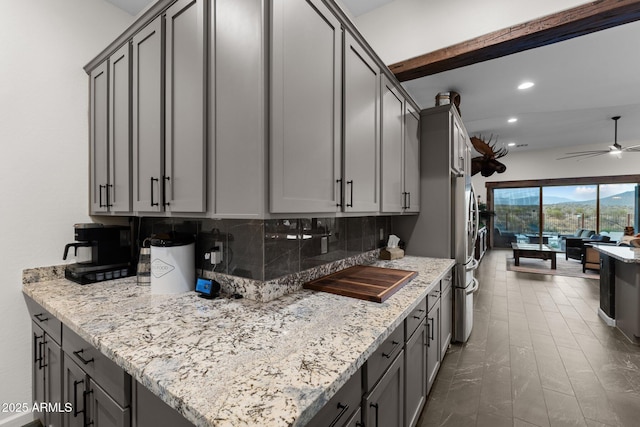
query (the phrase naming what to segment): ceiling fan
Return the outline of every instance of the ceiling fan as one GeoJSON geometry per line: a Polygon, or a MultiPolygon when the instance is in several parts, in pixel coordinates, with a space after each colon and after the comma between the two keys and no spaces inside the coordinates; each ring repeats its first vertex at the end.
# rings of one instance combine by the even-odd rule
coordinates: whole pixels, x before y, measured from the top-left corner
{"type": "Polygon", "coordinates": [[[608,150],[599,150],[585,151],[565,153],[568,155],[558,158],[557,160],[567,159],[572,158],[583,157],[580,160],[593,157],[598,156],[605,154],[610,154],[616,156],[617,158],[621,158],[623,152],[627,151],[632,152],[640,152],[640,145],[637,145],[623,148],[617,141],[617,129],[618,121],[622,116],[615,116],[611,118],[614,120],[615,126],[614,141],[613,145],[610,145],[608,150]]]}

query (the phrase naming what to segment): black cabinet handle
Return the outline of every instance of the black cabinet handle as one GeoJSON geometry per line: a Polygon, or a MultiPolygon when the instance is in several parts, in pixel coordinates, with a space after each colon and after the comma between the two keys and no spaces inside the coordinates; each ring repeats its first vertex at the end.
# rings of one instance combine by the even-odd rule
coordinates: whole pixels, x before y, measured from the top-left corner
{"type": "Polygon", "coordinates": [[[337,407],[339,409],[341,409],[340,413],[336,416],[329,426],[330,427],[335,427],[338,422],[343,415],[348,411],[349,407],[349,405],[344,405],[338,402],[337,407]]]}
{"type": "Polygon", "coordinates": [[[84,380],[77,380],[79,381],[74,381],[73,390],[73,416],[76,417],[80,414],[85,412],[86,406],[84,399],[84,392],[83,395],[83,409],[81,410],[76,409],[78,408],[77,397],[78,397],[77,386],[84,383],[84,380]]]}
{"type": "Polygon", "coordinates": [[[428,341],[427,346],[430,347],[430,341],[433,341],[434,339],[434,334],[433,330],[434,326],[434,318],[428,318],[429,327],[430,333],[428,337],[428,341]]]}
{"type": "Polygon", "coordinates": [[[342,207],[343,205],[343,188],[341,184],[342,184],[342,179],[337,179],[336,182],[339,185],[340,195],[338,202],[336,205],[338,207],[342,207]]]}
{"type": "Polygon", "coordinates": [[[74,351],[73,350],[73,354],[85,365],[94,362],[94,358],[93,357],[89,360],[84,359],[81,355],[82,354],[83,354],[84,349],[80,349],[82,350],[74,351]]]}
{"type": "Polygon", "coordinates": [[[375,416],[376,420],[375,422],[375,426],[378,427],[378,421],[379,417],[378,414],[379,406],[376,402],[376,404],[373,403],[369,405],[371,406],[369,407],[373,407],[375,410],[375,416]]]}
{"type": "Polygon", "coordinates": [[[350,204],[345,205],[348,207],[353,207],[353,197],[354,187],[353,180],[350,180],[346,182],[347,185],[351,185],[350,198],[350,204]]]}
{"type": "MultiPolygon", "coordinates": [[[[49,320],[49,318],[48,317],[44,317],[43,319],[44,313],[39,313],[34,315],[34,317],[40,322],[44,322],[49,320]]],[[[76,249],[77,251],[77,248],[76,249]]]]}
{"type": "Polygon", "coordinates": [[[390,358],[391,356],[395,351],[399,344],[399,342],[393,341],[392,342],[393,346],[389,354],[385,353],[382,354],[382,356],[386,358],[390,358]]]}
{"type": "Polygon", "coordinates": [[[99,185],[99,207],[105,207],[107,206],[102,203],[103,188],[106,188],[106,185],[99,185]]]}
{"type": "Polygon", "coordinates": [[[40,336],[34,335],[34,363],[39,363],[42,357],[42,354],[40,345],[39,340],[44,338],[44,334],[40,336]]]}
{"type": "Polygon", "coordinates": [[[407,209],[407,192],[402,192],[402,209],[407,209]]]}
{"type": "Polygon", "coordinates": [[[47,366],[45,362],[45,346],[47,342],[44,338],[44,335],[42,340],[38,345],[39,349],[38,368],[38,369],[42,369],[47,366]]]}
{"type": "Polygon", "coordinates": [[[410,209],[411,205],[411,193],[409,192],[406,193],[408,197],[408,202],[406,208],[406,209],[410,209]]]}
{"type": "Polygon", "coordinates": [[[163,202],[163,206],[169,206],[171,202],[167,202],[166,199],[166,186],[168,181],[170,181],[170,177],[166,176],[163,176],[163,184],[162,188],[163,202]]]}
{"type": "Polygon", "coordinates": [[[159,180],[160,179],[151,177],[150,180],[150,191],[151,189],[150,196],[151,207],[160,205],[156,202],[154,204],[154,200],[153,196],[154,192],[154,187],[153,183],[159,181],[159,180]]]}

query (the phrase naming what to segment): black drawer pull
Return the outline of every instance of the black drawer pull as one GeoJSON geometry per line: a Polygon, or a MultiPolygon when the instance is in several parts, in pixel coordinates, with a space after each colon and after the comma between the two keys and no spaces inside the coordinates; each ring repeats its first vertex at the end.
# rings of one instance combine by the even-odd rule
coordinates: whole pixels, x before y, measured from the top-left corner
{"type": "Polygon", "coordinates": [[[84,349],[80,349],[82,350],[74,351],[73,350],[73,354],[85,365],[90,364],[88,363],[94,362],[94,358],[93,357],[89,360],[84,359],[81,355],[84,351],[84,349]]]}
{"type": "Polygon", "coordinates": [[[41,369],[40,366],[41,361],[43,356],[42,355],[42,348],[39,342],[39,340],[44,338],[44,334],[40,336],[38,336],[34,335],[34,363],[38,363],[39,369],[41,369]]]}
{"type": "Polygon", "coordinates": [[[412,316],[413,318],[418,320],[422,318],[419,316],[414,316],[416,315],[412,316]]]}
{"type": "Polygon", "coordinates": [[[44,349],[47,342],[44,338],[43,339],[39,344],[39,352],[40,354],[38,360],[38,369],[42,369],[47,366],[45,362],[44,353],[44,349]]]}
{"type": "Polygon", "coordinates": [[[382,356],[386,358],[390,358],[391,356],[395,351],[399,344],[399,342],[393,341],[392,342],[393,346],[389,354],[385,353],[382,354],[382,356]]]}
{"type": "Polygon", "coordinates": [[[340,194],[338,202],[336,205],[338,207],[342,207],[343,205],[343,194],[342,179],[339,179],[335,182],[340,185],[339,186],[340,194]]]}
{"type": "MultiPolygon", "coordinates": [[[[93,420],[89,421],[88,418],[88,414],[85,410],[83,419],[84,417],[83,427],[87,427],[94,424],[93,420]]],[[[83,393],[83,405],[85,409],[87,406],[87,397],[93,393],[93,390],[89,390],[84,392],[83,393]]]]}
{"type": "Polygon", "coordinates": [[[170,177],[168,176],[164,176],[163,174],[162,180],[163,178],[162,186],[163,206],[169,206],[171,202],[167,202],[166,199],[166,190],[167,182],[170,181],[170,177]]]}
{"type": "Polygon", "coordinates": [[[347,207],[353,207],[353,190],[354,192],[353,186],[354,188],[353,180],[349,180],[346,183],[347,185],[351,185],[350,198],[350,204],[346,204],[347,207]]]}
{"type": "Polygon", "coordinates": [[[339,409],[341,409],[340,413],[334,419],[329,426],[330,427],[335,427],[335,426],[343,415],[348,411],[349,407],[349,405],[344,405],[338,402],[337,407],[339,409]]]}
{"type": "Polygon", "coordinates": [[[150,180],[150,203],[153,208],[153,206],[157,206],[160,205],[156,202],[154,202],[154,196],[153,198],[154,190],[154,181],[160,181],[158,180],[160,179],[151,177],[150,180]]]}
{"type": "Polygon", "coordinates": [[[378,417],[379,419],[378,412],[379,406],[376,402],[376,404],[373,403],[369,405],[371,406],[369,407],[373,407],[375,410],[375,417],[376,419],[375,426],[378,427],[378,417]]]}
{"type": "Polygon", "coordinates": [[[430,347],[429,342],[434,340],[434,318],[428,318],[429,322],[428,321],[429,325],[430,333],[428,337],[428,347],[429,345],[430,347]]]}
{"type": "Polygon", "coordinates": [[[49,320],[49,318],[47,317],[43,317],[45,316],[44,313],[39,313],[34,315],[34,317],[40,322],[44,322],[49,320]]]}

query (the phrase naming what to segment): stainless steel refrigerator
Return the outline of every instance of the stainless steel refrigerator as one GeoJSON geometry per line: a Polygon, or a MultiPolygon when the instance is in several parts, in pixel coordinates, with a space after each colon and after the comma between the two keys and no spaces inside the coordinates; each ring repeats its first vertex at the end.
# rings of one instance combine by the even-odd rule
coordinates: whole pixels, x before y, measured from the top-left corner
{"type": "Polygon", "coordinates": [[[454,284],[453,331],[453,341],[466,342],[473,328],[473,295],[478,290],[479,284],[474,274],[478,264],[474,257],[475,244],[478,228],[478,213],[477,198],[471,183],[470,168],[472,146],[459,114],[454,106],[448,105],[428,109],[421,111],[420,129],[420,213],[416,216],[404,216],[394,218],[394,233],[406,242],[406,254],[430,257],[451,258],[456,260],[454,284]]]}

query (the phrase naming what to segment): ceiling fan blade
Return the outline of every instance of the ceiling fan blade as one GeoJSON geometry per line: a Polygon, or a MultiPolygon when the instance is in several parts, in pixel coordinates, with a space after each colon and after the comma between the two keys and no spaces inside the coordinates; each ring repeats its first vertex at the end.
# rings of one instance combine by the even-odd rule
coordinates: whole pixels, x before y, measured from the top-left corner
{"type": "Polygon", "coordinates": [[[592,151],[588,151],[574,152],[566,153],[566,155],[557,159],[558,160],[567,159],[585,156],[596,156],[608,153],[610,151],[606,150],[594,150],[592,151]]]}
{"type": "Polygon", "coordinates": [[[639,152],[640,152],[640,145],[633,145],[635,146],[626,147],[622,149],[622,151],[639,152]]]}

